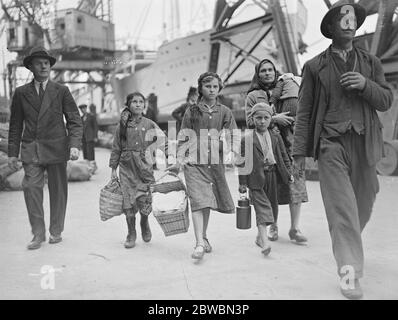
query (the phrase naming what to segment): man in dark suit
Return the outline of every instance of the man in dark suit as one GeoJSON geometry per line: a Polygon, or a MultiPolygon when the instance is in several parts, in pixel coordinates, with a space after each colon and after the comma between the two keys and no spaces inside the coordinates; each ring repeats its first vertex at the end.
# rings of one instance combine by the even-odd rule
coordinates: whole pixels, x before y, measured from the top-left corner
{"type": "Polygon", "coordinates": [[[40,248],[41,244],[45,239],[45,229],[43,203],[44,171],[47,170],[50,202],[50,236],[49,243],[57,243],[62,241],[61,233],[64,229],[64,223],[67,200],[67,179],[66,166],[69,159],[74,160],[78,159],[83,129],[82,122],[75,102],[68,88],[49,80],[50,70],[57,60],[41,47],[34,47],[22,63],[33,73],[34,80],[16,89],[12,100],[9,132],[8,159],[9,167],[16,167],[20,151],[25,174],[22,185],[32,231],[34,236],[27,248],[31,250],[40,248]]]}
{"type": "Polygon", "coordinates": [[[83,104],[79,106],[80,111],[81,109],[82,114],[81,118],[83,123],[83,136],[82,143],[83,155],[84,159],[88,160],[92,163],[95,163],[95,142],[97,141],[98,127],[97,123],[96,116],[92,114],[87,112],[87,104],[83,104]]]}
{"type": "Polygon", "coordinates": [[[349,299],[360,299],[363,294],[358,280],[363,276],[364,260],[361,233],[369,220],[379,187],[375,166],[382,156],[383,148],[382,127],[376,111],[387,111],[392,103],[393,95],[389,86],[386,82],[380,60],[367,52],[354,46],[353,41],[356,31],[362,24],[367,16],[364,7],[346,0],[335,3],[322,20],[321,31],[325,37],[332,39],[332,46],[305,64],[303,70],[303,77],[300,91],[293,148],[294,164],[299,167],[304,167],[305,156],[312,157],[318,161],[321,190],[331,236],[333,251],[337,263],[341,293],[349,299]]]}

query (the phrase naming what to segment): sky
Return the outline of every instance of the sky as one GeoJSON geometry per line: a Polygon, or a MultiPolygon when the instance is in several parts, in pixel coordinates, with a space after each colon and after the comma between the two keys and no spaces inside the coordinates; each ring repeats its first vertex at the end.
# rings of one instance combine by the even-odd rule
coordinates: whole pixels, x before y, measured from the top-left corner
{"type": "MultiPolygon", "coordinates": [[[[177,0],[113,0],[113,17],[117,44],[120,48],[129,44],[138,43],[139,46],[148,49],[154,50],[161,44],[163,40],[173,37],[184,36],[190,33],[202,31],[210,28],[213,22],[212,17],[216,0],[179,0],[180,26],[180,33],[173,32],[171,14],[172,3],[177,0]]],[[[302,0],[308,11],[307,27],[303,37],[304,42],[308,45],[308,52],[300,57],[301,64],[323,50],[330,44],[330,40],[324,38],[320,32],[320,23],[324,15],[328,10],[323,0],[302,0]]],[[[246,8],[238,18],[245,20],[247,14],[249,16],[255,11],[262,12],[249,0],[241,6],[246,8]]],[[[6,62],[12,59],[12,55],[7,52],[4,34],[0,38],[0,60],[6,60],[6,62]],[[5,59],[2,58],[4,52],[5,59]]],[[[65,8],[76,7],[78,0],[59,0],[59,9],[65,8]]],[[[367,31],[371,32],[375,22],[372,17],[368,17],[367,21],[358,34],[367,31]]],[[[2,79],[0,79],[0,95],[3,95],[3,86],[2,79]]],[[[3,74],[3,61],[0,62],[0,74],[3,74]]],[[[288,2],[293,2],[296,0],[285,0],[288,2]]]]}

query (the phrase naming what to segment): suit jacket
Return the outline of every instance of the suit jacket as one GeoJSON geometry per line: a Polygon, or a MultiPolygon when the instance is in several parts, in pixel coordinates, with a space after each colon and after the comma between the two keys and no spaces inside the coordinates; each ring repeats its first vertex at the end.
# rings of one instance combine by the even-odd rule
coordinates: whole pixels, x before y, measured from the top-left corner
{"type": "MultiPolygon", "coordinates": [[[[299,92],[298,108],[297,112],[293,148],[293,155],[297,155],[318,158],[320,137],[323,123],[327,109],[329,96],[333,94],[330,90],[330,80],[329,75],[332,71],[331,64],[332,57],[329,48],[306,63],[303,68],[303,77],[299,92]]],[[[391,89],[385,79],[381,63],[378,58],[361,49],[354,47],[357,55],[361,73],[366,79],[366,85],[362,92],[357,92],[358,99],[361,99],[363,105],[364,111],[366,151],[367,161],[369,165],[375,165],[381,158],[383,154],[383,150],[382,125],[379,119],[376,111],[386,111],[390,108],[393,98],[393,94],[391,89]]]]}
{"type": "Polygon", "coordinates": [[[95,138],[97,138],[98,130],[98,126],[96,118],[96,116],[92,114],[88,113],[86,115],[86,120],[84,121],[82,116],[83,128],[83,136],[85,140],[85,141],[90,142],[94,141],[95,138]]]}
{"type": "Polygon", "coordinates": [[[18,157],[21,150],[21,160],[25,163],[31,163],[46,164],[66,162],[70,157],[69,151],[71,147],[80,148],[82,139],[83,127],[81,119],[75,102],[69,90],[66,86],[49,81],[46,88],[42,103],[40,104],[40,99],[32,82],[17,88],[12,99],[9,133],[8,154],[9,157],[18,157]],[[64,118],[67,120],[65,125],[64,118]]]}
{"type": "MultiPolygon", "coordinates": [[[[239,174],[239,184],[248,186],[251,189],[262,189],[265,185],[264,162],[264,154],[258,137],[254,130],[250,130],[248,134],[241,140],[241,151],[245,158],[250,156],[252,150],[253,164],[253,168],[250,174],[247,175],[239,174]],[[253,142],[251,150],[246,150],[246,140],[251,138],[253,142]]],[[[269,131],[270,133],[272,144],[272,148],[276,162],[277,172],[277,177],[283,181],[283,183],[288,184],[291,173],[291,164],[282,139],[280,134],[269,131]]]]}

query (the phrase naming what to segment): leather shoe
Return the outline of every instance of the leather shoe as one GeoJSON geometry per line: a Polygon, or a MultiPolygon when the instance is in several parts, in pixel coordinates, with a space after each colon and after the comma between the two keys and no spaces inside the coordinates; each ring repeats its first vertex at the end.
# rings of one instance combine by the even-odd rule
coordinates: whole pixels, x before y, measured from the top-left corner
{"type": "MultiPolygon", "coordinates": [[[[354,288],[349,288],[343,287],[342,283],[340,289],[340,290],[343,296],[344,296],[348,299],[353,300],[357,300],[362,298],[363,296],[363,292],[358,279],[355,279],[354,286],[354,288]]],[[[344,283],[345,287],[346,286],[348,285],[344,283]]]]}
{"type": "Polygon", "coordinates": [[[49,244],[54,244],[58,243],[62,241],[62,239],[61,235],[55,235],[57,236],[50,235],[49,242],[49,244]]]}
{"type": "Polygon", "coordinates": [[[41,243],[45,241],[45,236],[34,236],[31,242],[28,244],[27,248],[28,250],[32,250],[39,249],[41,247],[41,243]]]}

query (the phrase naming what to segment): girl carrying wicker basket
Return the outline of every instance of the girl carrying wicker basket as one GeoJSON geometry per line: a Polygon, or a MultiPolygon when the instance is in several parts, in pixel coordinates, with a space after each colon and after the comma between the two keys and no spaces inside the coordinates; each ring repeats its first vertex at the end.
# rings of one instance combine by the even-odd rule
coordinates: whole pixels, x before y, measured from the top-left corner
{"type": "Polygon", "coordinates": [[[164,134],[160,129],[155,122],[142,116],[145,105],[145,97],[139,91],[128,95],[126,99],[126,107],[121,114],[121,118],[114,137],[113,146],[110,158],[109,165],[112,168],[111,179],[117,179],[117,168],[119,167],[120,182],[123,196],[123,210],[125,214],[128,228],[128,234],[124,244],[125,248],[134,248],[136,240],[136,215],[139,210],[141,216],[140,223],[143,242],[149,242],[152,236],[148,220],[148,216],[152,210],[152,197],[150,191],[150,185],[155,182],[153,168],[153,158],[147,156],[151,153],[147,152],[153,144],[154,140],[147,141],[146,136],[149,135],[163,138],[158,140],[157,147],[161,148],[164,134]]]}
{"type": "Polygon", "coordinates": [[[222,87],[222,81],[216,73],[206,72],[198,78],[198,89],[199,97],[197,103],[189,107],[184,116],[179,137],[177,164],[169,167],[168,171],[178,172],[181,166],[184,165],[184,174],[191,207],[196,243],[192,256],[193,259],[202,259],[205,252],[210,253],[212,248],[207,237],[207,231],[209,220],[210,210],[226,213],[235,213],[235,208],[225,176],[225,167],[223,163],[222,151],[219,133],[223,130],[233,131],[237,126],[231,110],[217,101],[217,97],[222,87]],[[189,155],[184,151],[181,158],[181,149],[185,149],[191,139],[190,135],[194,135],[196,140],[195,144],[196,150],[191,153],[192,149],[188,151],[189,155]],[[219,162],[212,161],[217,152],[219,162]]]}

